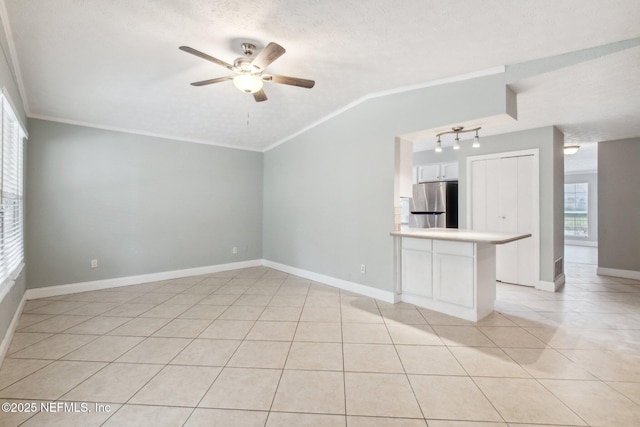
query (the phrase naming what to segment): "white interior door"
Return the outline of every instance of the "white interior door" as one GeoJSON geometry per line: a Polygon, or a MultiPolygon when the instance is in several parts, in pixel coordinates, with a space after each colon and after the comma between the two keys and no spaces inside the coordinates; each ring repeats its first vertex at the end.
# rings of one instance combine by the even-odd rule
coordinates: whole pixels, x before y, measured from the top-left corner
{"type": "MultiPolygon", "coordinates": [[[[498,227],[495,231],[516,233],[518,230],[518,219],[519,215],[518,204],[518,158],[514,157],[488,160],[488,168],[496,168],[499,181],[496,192],[498,200],[498,213],[497,217],[498,227]]],[[[517,242],[513,242],[508,244],[498,245],[496,249],[496,278],[501,281],[511,283],[518,283],[518,263],[519,256],[518,251],[517,242]]]]}
{"type": "Polygon", "coordinates": [[[537,267],[537,263],[531,261],[537,258],[537,249],[536,245],[537,239],[533,215],[534,209],[537,209],[537,204],[534,200],[535,194],[537,194],[536,187],[538,184],[535,179],[535,165],[533,156],[523,156],[518,158],[518,225],[517,232],[522,233],[532,233],[532,237],[527,239],[520,240],[516,242],[518,255],[518,279],[517,283],[529,286],[535,286],[538,274],[537,267]]]}
{"type": "Polygon", "coordinates": [[[535,163],[536,159],[533,155],[484,159],[471,161],[471,228],[475,230],[509,232],[532,233],[534,237],[503,245],[496,245],[496,279],[504,282],[535,286],[538,274],[537,254],[538,248],[534,211],[537,207],[537,184],[535,163]]]}

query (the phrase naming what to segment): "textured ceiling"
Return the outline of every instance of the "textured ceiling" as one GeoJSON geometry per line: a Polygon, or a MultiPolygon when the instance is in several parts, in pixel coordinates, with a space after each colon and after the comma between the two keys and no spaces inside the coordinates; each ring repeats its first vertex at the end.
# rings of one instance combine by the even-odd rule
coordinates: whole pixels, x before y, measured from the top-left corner
{"type": "MultiPolygon", "coordinates": [[[[29,116],[261,151],[363,97],[375,93],[500,66],[566,53],[640,36],[640,1],[552,0],[519,1],[507,0],[414,0],[392,1],[299,0],[223,1],[196,0],[4,0],[14,64],[29,116]],[[265,83],[268,101],[259,104],[228,82],[197,88],[188,83],[230,74],[226,69],[178,50],[179,45],[187,45],[229,62],[240,55],[240,42],[253,40],[259,48],[274,40],[288,51],[268,68],[268,72],[314,79],[317,86],[311,90],[265,83]]],[[[638,48],[595,61],[600,74],[590,75],[590,64],[571,67],[513,84],[519,94],[519,123],[494,130],[513,130],[557,124],[570,138],[592,141],[618,134],[622,137],[639,136],[637,114],[634,121],[626,115],[638,111],[638,48]],[[575,84],[575,70],[581,74],[582,85],[575,84]],[[572,114],[554,115],[570,109],[572,114]],[[614,86],[607,92],[601,86],[614,86]]]]}

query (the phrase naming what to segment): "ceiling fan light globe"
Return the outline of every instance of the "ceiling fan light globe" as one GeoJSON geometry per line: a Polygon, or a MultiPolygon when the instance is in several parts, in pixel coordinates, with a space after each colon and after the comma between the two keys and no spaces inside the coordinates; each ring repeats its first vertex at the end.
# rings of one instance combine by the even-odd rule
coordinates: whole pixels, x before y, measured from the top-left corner
{"type": "Polygon", "coordinates": [[[248,93],[255,93],[261,90],[263,86],[263,82],[262,79],[254,75],[248,74],[241,74],[233,77],[233,82],[236,88],[243,92],[248,93]]]}

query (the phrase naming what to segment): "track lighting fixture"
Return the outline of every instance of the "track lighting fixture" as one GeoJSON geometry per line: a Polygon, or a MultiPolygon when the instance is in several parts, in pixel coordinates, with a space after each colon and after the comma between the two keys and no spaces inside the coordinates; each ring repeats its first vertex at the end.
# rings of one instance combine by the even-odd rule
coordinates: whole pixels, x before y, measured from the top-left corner
{"type": "Polygon", "coordinates": [[[464,127],[460,126],[456,126],[458,127],[453,127],[451,131],[446,131],[436,134],[437,138],[435,152],[442,152],[441,138],[440,140],[441,135],[450,134],[455,134],[455,141],[453,147],[454,151],[460,149],[459,136],[460,133],[471,132],[475,131],[476,133],[472,146],[474,148],[480,147],[478,131],[482,127],[478,127],[471,129],[464,130],[464,127]]]}

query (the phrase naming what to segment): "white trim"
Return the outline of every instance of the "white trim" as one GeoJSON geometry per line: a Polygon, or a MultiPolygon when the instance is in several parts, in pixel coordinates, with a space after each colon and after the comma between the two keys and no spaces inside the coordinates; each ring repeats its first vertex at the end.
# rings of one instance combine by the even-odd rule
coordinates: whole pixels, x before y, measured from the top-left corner
{"type": "Polygon", "coordinates": [[[135,130],[113,126],[97,124],[88,122],[73,120],[38,114],[27,114],[31,118],[74,125],[105,130],[152,137],[168,140],[180,141],[214,146],[223,148],[247,151],[260,152],[264,152],[264,149],[256,148],[243,147],[226,144],[218,143],[206,140],[187,138],[150,132],[135,130]]]}
{"type": "Polygon", "coordinates": [[[546,281],[539,281],[537,286],[535,288],[539,290],[547,291],[551,292],[555,292],[562,287],[565,283],[566,279],[564,273],[556,278],[554,282],[546,281]]]}
{"type": "Polygon", "coordinates": [[[640,280],[640,271],[629,270],[615,269],[610,268],[598,267],[597,270],[597,275],[611,276],[614,277],[624,278],[636,280],[640,280]]]}
{"type": "Polygon", "coordinates": [[[263,265],[267,267],[272,268],[291,274],[315,281],[348,291],[380,300],[385,302],[394,303],[396,300],[393,292],[379,289],[364,285],[313,272],[282,264],[267,260],[263,260],[263,265]]]}
{"type": "Polygon", "coordinates": [[[262,260],[259,259],[232,263],[207,266],[178,270],[109,279],[53,286],[28,289],[26,295],[26,300],[77,293],[132,285],[198,275],[209,274],[218,272],[263,265],[262,260]]]}
{"type": "MultiPolygon", "coordinates": [[[[0,18],[2,22],[7,43],[9,50],[10,61],[7,61],[11,67],[12,64],[18,89],[19,95],[21,96],[23,105],[25,112],[28,117],[30,110],[28,104],[28,99],[19,64],[12,32],[8,17],[8,13],[5,0],[0,0],[0,18]]],[[[26,129],[26,124],[22,124],[26,129]]]]}
{"type": "MultiPolygon", "coordinates": [[[[0,345],[0,367],[3,362],[12,340],[20,317],[24,308],[25,303],[27,298],[26,299],[26,292],[22,297],[22,298],[15,312],[11,322],[6,330],[5,335],[0,345]]],[[[0,303],[2,300],[0,298],[0,303]]]]}
{"type": "Polygon", "coordinates": [[[565,170],[564,175],[587,175],[596,174],[599,172],[596,170],[583,170],[569,171],[565,170]]]}
{"type": "Polygon", "coordinates": [[[265,148],[262,152],[267,152],[323,123],[338,115],[343,113],[370,99],[411,91],[415,90],[457,82],[503,73],[505,72],[506,68],[504,65],[446,78],[434,80],[414,85],[400,87],[398,88],[371,93],[355,100],[343,107],[336,110],[296,132],[288,136],[265,148]]]}
{"type": "Polygon", "coordinates": [[[565,238],[565,246],[581,246],[594,247],[598,247],[598,242],[596,241],[590,241],[584,240],[586,241],[574,240],[566,240],[565,238]]]}
{"type": "Polygon", "coordinates": [[[16,280],[22,272],[25,266],[24,262],[21,262],[20,264],[2,284],[0,284],[0,302],[2,302],[5,296],[8,294],[15,284],[16,280]]]}

